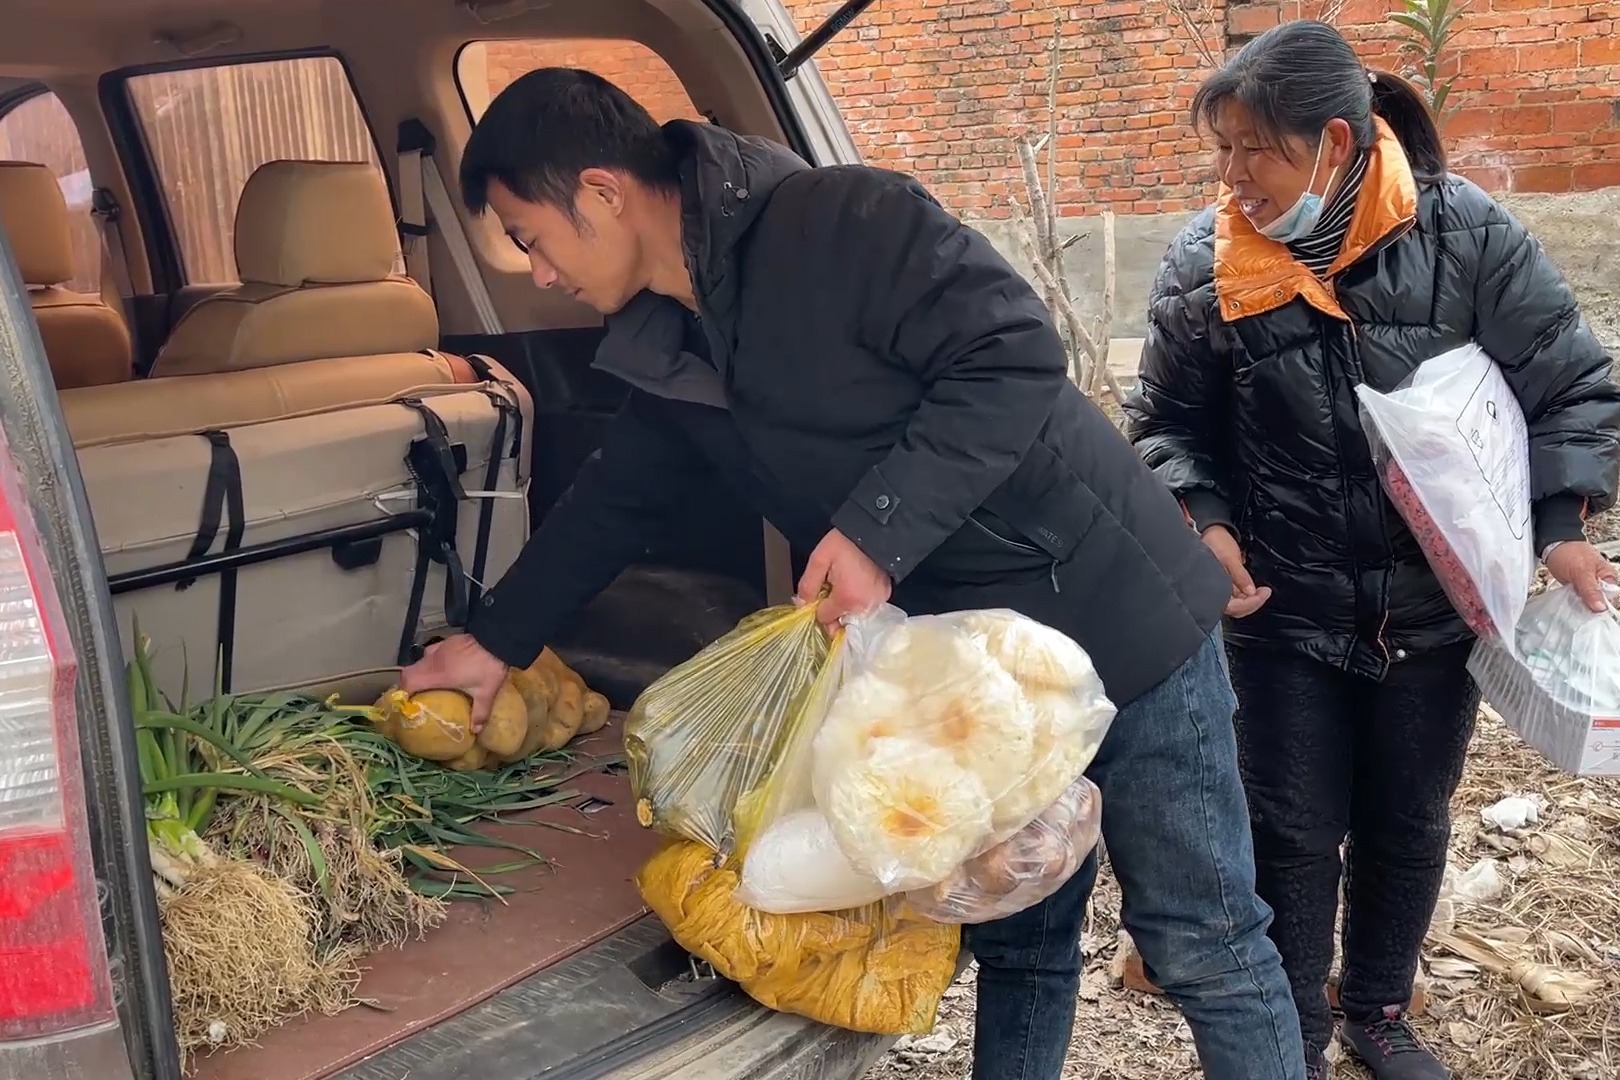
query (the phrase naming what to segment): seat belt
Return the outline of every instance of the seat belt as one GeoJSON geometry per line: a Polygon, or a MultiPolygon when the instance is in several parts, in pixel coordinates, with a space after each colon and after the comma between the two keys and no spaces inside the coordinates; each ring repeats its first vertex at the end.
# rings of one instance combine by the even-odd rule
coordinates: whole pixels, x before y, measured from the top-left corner
{"type": "Polygon", "coordinates": [[[399,229],[405,250],[408,274],[433,297],[429,237],[436,224],[455,267],[455,272],[471,302],[483,334],[495,336],[505,333],[461,220],[434,159],[436,139],[422,121],[410,118],[399,125],[396,149],[398,160],[400,203],[399,229]]]}
{"type": "Polygon", "coordinates": [[[97,224],[104,251],[110,264],[117,290],[125,308],[126,320],[131,313],[130,307],[134,294],[133,287],[118,225],[121,215],[121,208],[114,194],[106,188],[97,187],[92,192],[91,213],[97,224]]]}

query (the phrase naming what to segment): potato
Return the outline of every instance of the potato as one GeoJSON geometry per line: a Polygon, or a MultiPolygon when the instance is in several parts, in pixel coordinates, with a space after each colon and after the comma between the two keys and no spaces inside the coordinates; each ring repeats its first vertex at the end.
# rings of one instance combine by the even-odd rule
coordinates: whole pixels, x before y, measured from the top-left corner
{"type": "Polygon", "coordinates": [[[553,707],[548,724],[548,733],[541,745],[541,751],[552,751],[562,748],[578,733],[584,718],[584,692],[581,684],[564,680],[560,685],[558,698],[553,707]]]}
{"type": "Polygon", "coordinates": [[[476,742],[498,758],[516,753],[524,743],[529,729],[529,713],[522,696],[508,680],[502,684],[496,695],[490,715],[476,738],[476,742]]]}
{"type": "Polygon", "coordinates": [[[457,758],[445,763],[445,767],[454,771],[477,771],[487,768],[493,759],[488,750],[481,745],[475,743],[466,753],[457,758]]]}
{"type": "Polygon", "coordinates": [[[589,735],[600,731],[607,723],[611,710],[610,704],[603,694],[592,691],[586,694],[583,709],[583,718],[578,735],[589,735]]]}
{"type": "Polygon", "coordinates": [[[447,762],[460,757],[473,747],[476,741],[471,729],[471,702],[468,696],[456,690],[430,690],[410,695],[396,688],[386,692],[376,705],[388,718],[384,721],[392,727],[392,740],[408,753],[425,760],[447,762]]]}
{"type": "Polygon", "coordinates": [[[551,709],[558,692],[558,684],[549,671],[513,668],[509,673],[508,680],[523,698],[527,707],[528,725],[523,743],[513,754],[502,756],[503,763],[509,763],[526,759],[538,751],[548,736],[551,709]]]}

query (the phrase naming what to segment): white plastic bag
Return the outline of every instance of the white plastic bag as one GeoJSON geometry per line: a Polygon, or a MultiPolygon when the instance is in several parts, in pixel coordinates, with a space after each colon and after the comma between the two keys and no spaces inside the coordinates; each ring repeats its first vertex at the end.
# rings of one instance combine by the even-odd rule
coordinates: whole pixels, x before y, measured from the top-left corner
{"type": "Polygon", "coordinates": [[[1509,725],[1553,763],[1573,774],[1620,776],[1620,614],[1612,606],[1620,595],[1620,588],[1604,584],[1612,605],[1600,614],[1590,611],[1572,588],[1556,586],[1528,601],[1518,627],[1516,656],[1499,641],[1481,639],[1468,664],[1485,697],[1509,725]]]}
{"type": "Polygon", "coordinates": [[[1102,806],[1099,788],[1082,775],[1050,806],[1019,832],[968,861],[934,887],[905,893],[903,912],[944,923],[980,924],[1019,913],[1050,897],[1072,878],[1095,847],[1100,835],[1102,806]]]}
{"type": "Polygon", "coordinates": [[[1397,389],[1386,395],[1363,384],[1356,387],[1366,431],[1388,497],[1412,531],[1452,604],[1477,635],[1511,641],[1535,573],[1531,520],[1527,433],[1522,410],[1493,359],[1472,343],[1426,361],[1397,389]]]}
{"type": "Polygon", "coordinates": [[[840,681],[811,747],[811,791],[842,851],[856,870],[878,881],[889,894],[936,886],[972,858],[1012,837],[1058,800],[1090,763],[1116,713],[1086,652],[1064,634],[1009,610],[988,610],[907,618],[895,608],[888,608],[848,626],[840,681]]]}
{"type": "Polygon", "coordinates": [[[739,885],[734,895],[738,901],[761,912],[779,915],[837,911],[865,906],[884,898],[888,891],[875,878],[854,868],[838,846],[826,816],[818,809],[808,808],[792,812],[769,824],[753,842],[744,861],[739,885]]]}

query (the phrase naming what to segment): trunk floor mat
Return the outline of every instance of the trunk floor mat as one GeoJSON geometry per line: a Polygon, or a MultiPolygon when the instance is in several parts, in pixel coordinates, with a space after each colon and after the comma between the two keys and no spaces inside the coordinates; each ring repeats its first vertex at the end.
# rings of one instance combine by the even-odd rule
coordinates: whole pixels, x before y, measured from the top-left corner
{"type": "MultiPolygon", "coordinates": [[[[552,860],[552,865],[503,874],[494,880],[517,891],[499,900],[452,901],[446,921],[421,939],[366,957],[358,996],[376,1006],[358,1005],[337,1016],[306,1016],[266,1032],[255,1046],[199,1057],[190,1080],[320,1080],[477,1003],[633,923],[647,913],[631,877],[661,841],[636,823],[627,774],[598,769],[580,774],[563,785],[584,797],[573,804],[541,809],[514,816],[514,824],[479,829],[530,846],[552,860]]],[[[576,745],[585,758],[563,767],[573,771],[618,754],[622,747],[622,717],[617,716],[603,731],[576,745]]],[[[513,853],[475,847],[453,853],[471,868],[510,860],[513,853]]]]}

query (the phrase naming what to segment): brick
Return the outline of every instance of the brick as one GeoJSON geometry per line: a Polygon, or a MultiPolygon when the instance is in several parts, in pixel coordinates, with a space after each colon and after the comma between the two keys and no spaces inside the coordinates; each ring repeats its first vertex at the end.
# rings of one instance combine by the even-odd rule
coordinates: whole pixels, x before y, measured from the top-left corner
{"type": "Polygon", "coordinates": [[[1572,172],[1572,182],[1574,190],[1593,190],[1610,187],[1620,187],[1620,159],[1609,161],[1590,162],[1574,165],[1572,172]]]}
{"type": "Polygon", "coordinates": [[[1518,191],[1549,193],[1568,192],[1574,190],[1574,179],[1572,166],[1565,164],[1539,164],[1516,169],[1514,175],[1514,189],[1518,191]]]}
{"type": "Polygon", "coordinates": [[[1228,36],[1250,36],[1257,35],[1280,24],[1283,20],[1281,6],[1274,3],[1257,2],[1245,4],[1233,4],[1227,7],[1225,25],[1228,36]]]}
{"type": "MultiPolygon", "coordinates": [[[[1195,48],[1152,0],[1058,0],[1057,6],[1030,0],[883,0],[829,45],[816,61],[867,161],[918,175],[952,210],[972,217],[1006,217],[1006,193],[1023,191],[1011,140],[1017,132],[1044,131],[1050,34],[1056,10],[1065,12],[1057,149],[1060,213],[1076,216],[1110,204],[1117,212],[1172,213],[1203,206],[1214,193],[1208,148],[1190,130],[1186,107],[1203,72],[1195,48]]],[[[1459,74],[1444,132],[1456,168],[1491,190],[1569,190],[1620,184],[1620,115],[1614,112],[1620,76],[1620,35],[1609,4],[1591,0],[1490,0],[1463,10],[1444,71],[1459,74]]],[[[486,45],[492,91],[534,66],[563,63],[595,70],[630,90],[659,119],[698,117],[674,72],[642,45],[627,41],[504,41],[486,45]]],[[[1369,67],[1406,71],[1411,59],[1400,51],[1405,32],[1388,22],[1385,0],[1350,0],[1337,21],[1369,67]]],[[[1316,15],[1312,5],[1282,7],[1279,0],[1212,0],[1215,25],[1228,34],[1227,47],[1287,18],[1316,15]]],[[[796,22],[806,30],[832,12],[841,0],[789,0],[796,22]]]]}

